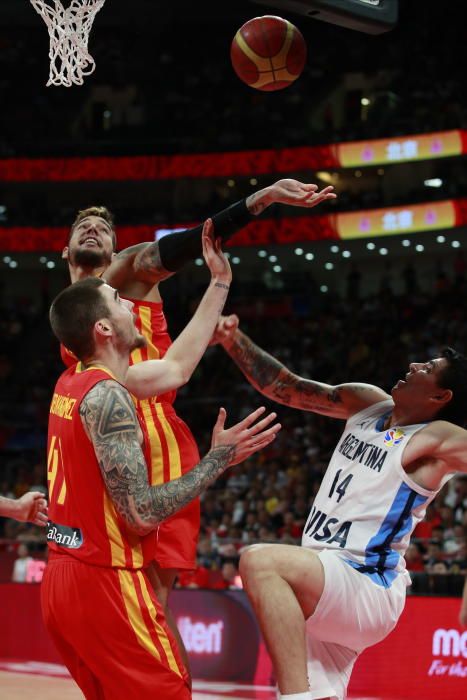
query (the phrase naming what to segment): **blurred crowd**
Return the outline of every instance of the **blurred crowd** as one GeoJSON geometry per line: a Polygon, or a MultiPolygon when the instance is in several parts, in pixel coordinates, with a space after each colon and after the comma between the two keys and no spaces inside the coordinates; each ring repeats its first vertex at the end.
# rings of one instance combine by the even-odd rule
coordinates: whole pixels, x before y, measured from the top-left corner
{"type": "MultiPolygon", "coordinates": [[[[350,380],[374,383],[388,390],[405,374],[410,361],[423,361],[435,356],[447,344],[465,352],[467,345],[467,311],[463,301],[467,292],[465,269],[458,267],[457,274],[433,280],[432,289],[420,289],[415,275],[407,278],[405,291],[397,295],[386,281],[377,294],[365,295],[351,277],[345,294],[317,294],[302,281],[300,292],[286,289],[274,296],[244,299],[239,292],[231,299],[229,310],[239,313],[242,328],[260,345],[299,374],[333,384],[350,380]]],[[[237,566],[240,548],[256,541],[297,543],[329,458],[342,431],[343,422],[274,405],[284,429],[270,447],[229,471],[202,497],[202,520],[196,572],[181,576],[180,585],[224,588],[241,586],[237,566]]],[[[49,330],[46,315],[31,300],[2,306],[0,325],[4,341],[0,354],[0,453],[2,464],[0,495],[17,498],[30,489],[46,491],[45,449],[48,406],[53,385],[62,368],[57,346],[49,330]]],[[[449,593],[447,578],[437,576],[446,573],[462,575],[467,572],[467,477],[457,477],[449,482],[429,509],[426,520],[418,526],[407,556],[408,569],[425,578],[424,589],[449,593]]],[[[179,392],[177,408],[193,430],[202,454],[209,449],[211,431],[220,405],[225,406],[232,422],[265,402],[248,383],[221,348],[210,348],[190,383],[179,392]]],[[[0,536],[10,542],[2,547],[15,549],[21,542],[28,545],[33,556],[40,558],[45,534],[36,527],[10,520],[2,522],[0,536]]],[[[173,336],[186,321],[175,299],[168,299],[166,309],[173,336]]]]}
{"type": "MultiPolygon", "coordinates": [[[[463,44],[462,3],[450,5],[449,21],[440,21],[439,2],[426,1],[421,12],[419,0],[403,0],[398,28],[377,37],[298,17],[296,21],[307,41],[309,56],[303,75],[288,89],[275,93],[263,93],[245,86],[233,72],[229,54],[230,42],[238,27],[256,12],[253,4],[239,1],[228,3],[221,13],[214,0],[205,0],[202,13],[191,3],[178,0],[161,13],[146,0],[136,1],[130,22],[125,0],[115,0],[97,16],[88,45],[98,68],[79,88],[45,87],[48,76],[48,37],[44,22],[32,13],[29,26],[23,26],[25,9],[3,22],[0,8],[0,103],[15,108],[0,110],[0,158],[53,156],[182,154],[294,147],[466,128],[465,73],[458,53],[463,44]]],[[[61,183],[49,190],[10,183],[0,186],[0,224],[45,226],[70,224],[76,203],[105,198],[120,224],[194,221],[251,192],[250,178],[237,178],[230,191],[225,178],[169,181],[120,183],[109,189],[106,183],[86,183],[76,197],[76,185],[61,183]]],[[[353,210],[427,201],[424,176],[405,174],[398,186],[388,187],[383,176],[355,178],[352,172],[339,174],[339,196],[332,210],[353,210]]],[[[437,161],[435,176],[442,184],[428,193],[431,200],[465,197],[467,184],[463,160],[437,161]]],[[[261,187],[274,176],[261,175],[261,187]]],[[[306,181],[310,172],[294,174],[306,181]]]]}
{"type": "MultiPolygon", "coordinates": [[[[201,12],[191,3],[175,2],[162,13],[151,3],[137,2],[131,12],[125,0],[115,0],[111,13],[98,15],[89,46],[98,68],[80,88],[45,88],[48,75],[48,35],[41,19],[24,28],[22,9],[10,23],[0,20],[0,103],[14,108],[0,110],[0,158],[87,155],[134,155],[198,153],[314,145],[467,127],[464,71],[458,52],[464,45],[462,3],[450,3],[449,21],[444,21],[437,1],[406,0],[401,4],[401,21],[395,31],[375,37],[296,17],[310,50],[304,73],[292,87],[269,95],[246,87],[234,74],[229,59],[229,44],[238,27],[253,15],[254,5],[239,1],[219,11],[219,3],[206,1],[201,12]],[[188,14],[184,23],[179,21],[183,6],[188,14]]],[[[413,263],[400,270],[389,262],[377,293],[365,292],[360,269],[350,265],[342,293],[322,294],[310,274],[284,276],[280,289],[266,291],[263,282],[233,285],[229,311],[239,313],[242,328],[255,340],[299,374],[333,384],[353,380],[375,383],[388,391],[405,372],[409,362],[434,357],[446,344],[467,352],[466,262],[461,251],[451,273],[438,266],[429,288],[420,286],[413,263]]],[[[228,472],[203,498],[197,571],[182,575],[178,584],[192,587],[239,588],[238,561],[240,548],[256,541],[297,543],[328,461],[342,430],[342,422],[275,406],[284,429],[271,447],[228,472]]],[[[46,491],[46,432],[51,390],[63,367],[47,321],[47,285],[32,298],[26,293],[9,302],[0,286],[0,495],[17,498],[30,489],[46,491]]],[[[407,551],[407,567],[415,574],[414,590],[451,593],[450,582],[467,572],[467,480],[461,476],[450,481],[434,502],[407,551]]],[[[211,348],[190,383],[179,392],[177,407],[196,435],[202,453],[207,449],[219,406],[224,405],[232,422],[263,402],[220,348],[211,348]]],[[[131,201],[107,189],[119,223],[193,220],[222,208],[234,192],[207,180],[158,184],[158,200],[149,185],[131,201]]],[[[58,185],[47,194],[23,182],[17,191],[0,188],[0,224],[69,225],[77,196],[58,185]]],[[[45,554],[44,531],[31,525],[0,519],[0,579],[34,580],[45,554]]],[[[427,200],[422,178],[401,180],[398,194],[381,179],[368,180],[360,189],[339,187],[338,209],[354,209],[427,200]]],[[[429,194],[432,199],[466,196],[467,184],[463,160],[438,161],[436,175],[444,184],[429,194]]],[[[173,293],[166,296],[166,311],[173,337],[182,328],[197,301],[196,295],[186,310],[173,293]]],[[[234,193],[239,197],[251,193],[252,183],[245,178],[234,193]]],[[[95,197],[90,183],[85,196],[95,197]]]]}
{"type": "Polygon", "coordinates": [[[401,18],[397,29],[376,38],[296,16],[296,21],[307,40],[309,55],[304,73],[294,87],[273,96],[245,87],[235,75],[230,64],[230,43],[238,27],[253,15],[255,8],[244,1],[236,17],[234,3],[222,13],[213,1],[200,12],[179,1],[163,13],[149,14],[145,23],[137,12],[149,13],[152,8],[139,2],[130,21],[114,7],[114,16],[105,9],[97,18],[91,35],[90,49],[98,68],[80,89],[68,90],[64,100],[64,88],[43,88],[48,78],[48,39],[45,26],[39,18],[25,31],[20,17],[0,29],[0,102],[7,105],[14,92],[15,109],[0,112],[0,156],[76,153],[103,153],[163,152],[199,152],[302,145],[466,127],[467,115],[463,96],[465,77],[457,51],[463,44],[462,5],[451,4],[449,21],[440,21],[439,2],[424,2],[422,12],[418,0],[405,0],[401,5],[401,18]],[[362,113],[361,97],[370,100],[362,113]]]}

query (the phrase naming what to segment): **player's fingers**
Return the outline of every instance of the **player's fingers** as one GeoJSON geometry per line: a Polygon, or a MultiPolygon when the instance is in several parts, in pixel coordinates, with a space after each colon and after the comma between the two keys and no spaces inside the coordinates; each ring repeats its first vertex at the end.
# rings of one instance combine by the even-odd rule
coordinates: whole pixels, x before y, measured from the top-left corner
{"type": "Polygon", "coordinates": [[[221,256],[223,255],[222,246],[222,238],[220,237],[216,237],[214,245],[216,253],[221,256]]]}
{"type": "Polygon", "coordinates": [[[203,254],[207,251],[212,249],[213,245],[213,227],[211,219],[207,219],[203,225],[202,234],[202,238],[203,254]]]}
{"type": "Polygon", "coordinates": [[[208,218],[204,221],[203,226],[203,235],[213,238],[213,223],[211,218],[208,218]]]}
{"type": "Polygon", "coordinates": [[[224,429],[225,422],[227,414],[225,408],[221,407],[219,410],[219,413],[216,422],[214,430],[219,431],[224,429]]]}
{"type": "Polygon", "coordinates": [[[309,192],[314,192],[318,189],[318,185],[311,183],[298,183],[299,187],[304,191],[309,192]]]}
{"type": "Polygon", "coordinates": [[[315,201],[319,198],[326,197],[329,195],[333,195],[336,196],[334,192],[334,187],[332,186],[328,186],[322,190],[314,193],[309,197],[310,201],[315,201]]]}
{"type": "Polygon", "coordinates": [[[251,426],[248,431],[251,436],[255,436],[267,427],[277,417],[276,413],[272,412],[260,421],[251,426]]]}
{"type": "Polygon", "coordinates": [[[266,408],[263,406],[257,409],[251,413],[245,418],[236,425],[237,429],[242,430],[250,427],[255,420],[265,412],[266,408]]]}
{"type": "Polygon", "coordinates": [[[229,330],[235,327],[239,324],[239,317],[234,314],[224,317],[223,316],[219,322],[219,327],[226,330],[229,330]]]}
{"type": "Polygon", "coordinates": [[[234,334],[238,327],[238,318],[229,319],[229,318],[220,323],[218,327],[218,330],[221,336],[226,339],[228,338],[232,338],[234,334]]]}
{"type": "Polygon", "coordinates": [[[264,448],[272,442],[273,442],[277,435],[281,426],[278,423],[278,429],[274,431],[265,433],[264,436],[249,444],[247,448],[248,452],[251,454],[254,452],[264,448]]]}
{"type": "Polygon", "coordinates": [[[271,435],[277,434],[280,430],[282,426],[280,423],[274,423],[273,425],[250,437],[251,443],[254,444],[271,435]]]}
{"type": "Polygon", "coordinates": [[[307,200],[306,205],[309,209],[310,208],[314,207],[324,201],[335,199],[338,196],[332,193],[329,193],[325,195],[315,195],[314,197],[307,200]]]}
{"type": "Polygon", "coordinates": [[[281,428],[281,424],[276,424],[276,425],[260,434],[260,435],[249,441],[248,446],[250,448],[261,448],[265,444],[269,444],[277,435],[281,428]]]}
{"type": "Polygon", "coordinates": [[[311,190],[305,190],[301,189],[290,195],[294,198],[292,199],[301,203],[310,199],[311,197],[316,196],[316,192],[317,188],[315,186],[315,189],[311,190]]]}
{"type": "Polygon", "coordinates": [[[47,516],[44,513],[40,512],[41,513],[37,513],[35,518],[33,522],[38,525],[44,526],[47,524],[48,520],[47,516]]]}

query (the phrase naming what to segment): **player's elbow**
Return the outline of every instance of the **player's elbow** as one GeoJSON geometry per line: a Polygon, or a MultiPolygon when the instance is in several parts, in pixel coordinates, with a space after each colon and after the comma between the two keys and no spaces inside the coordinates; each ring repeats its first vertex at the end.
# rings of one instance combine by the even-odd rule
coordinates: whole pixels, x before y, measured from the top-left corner
{"type": "Polygon", "coordinates": [[[130,392],[135,398],[139,400],[143,400],[148,399],[154,396],[158,393],[153,386],[151,382],[137,382],[127,383],[127,387],[130,392]]]}
{"type": "Polygon", "coordinates": [[[179,383],[179,387],[183,386],[188,383],[191,378],[192,374],[193,374],[194,368],[186,369],[188,368],[180,368],[179,373],[178,379],[179,383]]]}
{"type": "Polygon", "coordinates": [[[151,511],[150,500],[143,494],[137,499],[127,493],[125,500],[119,503],[117,508],[120,516],[123,520],[128,530],[133,534],[139,537],[144,537],[152,532],[160,523],[158,518],[153,517],[154,515],[151,511]]]}
{"type": "Polygon", "coordinates": [[[185,362],[176,360],[172,361],[171,360],[167,362],[164,374],[164,381],[165,387],[164,392],[178,389],[187,383],[191,378],[194,368],[186,366],[185,362]]]}
{"type": "Polygon", "coordinates": [[[171,277],[174,273],[164,268],[161,261],[158,252],[154,252],[153,244],[151,244],[144,250],[139,252],[135,257],[133,261],[133,274],[135,279],[153,285],[171,277]]]}
{"type": "Polygon", "coordinates": [[[143,537],[149,534],[156,528],[158,524],[153,521],[149,523],[144,520],[136,513],[136,517],[130,518],[124,518],[128,529],[134,534],[140,537],[143,537]]]}

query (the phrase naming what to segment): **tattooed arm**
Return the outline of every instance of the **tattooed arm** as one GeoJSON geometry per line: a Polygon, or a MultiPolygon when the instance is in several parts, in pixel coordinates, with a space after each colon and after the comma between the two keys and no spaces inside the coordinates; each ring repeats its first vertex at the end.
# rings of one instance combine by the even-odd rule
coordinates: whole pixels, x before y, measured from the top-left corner
{"type": "Polygon", "coordinates": [[[301,377],[295,374],[253,342],[250,338],[238,329],[238,319],[234,316],[221,318],[213,342],[220,342],[251,384],[264,395],[273,400],[292,407],[338,418],[346,419],[366,407],[373,404],[390,398],[384,391],[372,385],[360,383],[349,383],[333,386],[301,377]]]}
{"type": "Polygon", "coordinates": [[[253,425],[254,421],[263,413],[264,409],[258,409],[241,422],[229,429],[224,430],[225,411],[221,409],[213,434],[213,444],[210,451],[192,470],[176,480],[157,486],[149,486],[147,469],[140,443],[140,428],[131,397],[124,387],[112,380],[105,380],[95,385],[82,400],[80,407],[81,420],[92,443],[108,493],[118,512],[130,529],[140,535],[147,534],[166,518],[179,510],[201,493],[230,466],[243,460],[272,441],[280,428],[278,424],[268,427],[276,415],[272,413],[253,425]]]}
{"type": "MultiPolygon", "coordinates": [[[[136,282],[141,295],[141,286],[145,286],[147,291],[155,285],[171,276],[189,262],[200,256],[202,251],[201,240],[202,224],[194,228],[174,233],[161,239],[150,243],[143,243],[126,248],[117,255],[105,273],[105,279],[112,286],[129,295],[136,294],[133,290],[136,282]]],[[[317,185],[304,183],[291,179],[283,179],[258,191],[212,217],[216,237],[220,237],[224,243],[235,233],[249,223],[252,216],[257,216],[272,204],[276,203],[309,208],[336,197],[331,185],[318,192],[317,185]]]]}

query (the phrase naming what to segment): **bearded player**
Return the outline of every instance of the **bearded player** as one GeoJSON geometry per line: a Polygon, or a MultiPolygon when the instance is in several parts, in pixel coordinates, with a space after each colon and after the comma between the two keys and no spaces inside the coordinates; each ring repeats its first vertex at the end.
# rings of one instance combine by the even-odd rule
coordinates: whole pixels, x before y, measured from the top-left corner
{"type": "MultiPolygon", "coordinates": [[[[163,357],[171,345],[158,284],[173,275],[186,264],[201,255],[202,226],[165,236],[159,241],[138,244],[116,254],[116,233],[111,213],[105,207],[92,207],[79,212],[71,228],[68,245],[62,253],[68,264],[72,283],[90,276],[100,276],[117,289],[122,296],[133,302],[139,331],[147,340],[147,348],[135,350],[131,355],[130,364],[163,357]]],[[[152,485],[158,485],[179,477],[199,462],[199,454],[195,441],[188,427],[177,415],[173,406],[177,392],[173,391],[137,403],[149,435],[150,453],[150,480],[152,485]]],[[[149,575],[157,596],[166,610],[167,619],[183,650],[183,644],[167,606],[168,596],[179,571],[195,569],[196,549],[199,527],[199,501],[195,500],[159,527],[153,568],[149,575]]],[[[215,236],[225,242],[238,230],[273,203],[312,208],[321,202],[335,198],[332,187],[326,187],[319,193],[316,186],[289,179],[284,179],[251,195],[212,217],[215,236]]],[[[62,351],[63,360],[68,364],[76,361],[62,351]]],[[[188,666],[188,659],[184,653],[184,659],[188,666]]]]}

